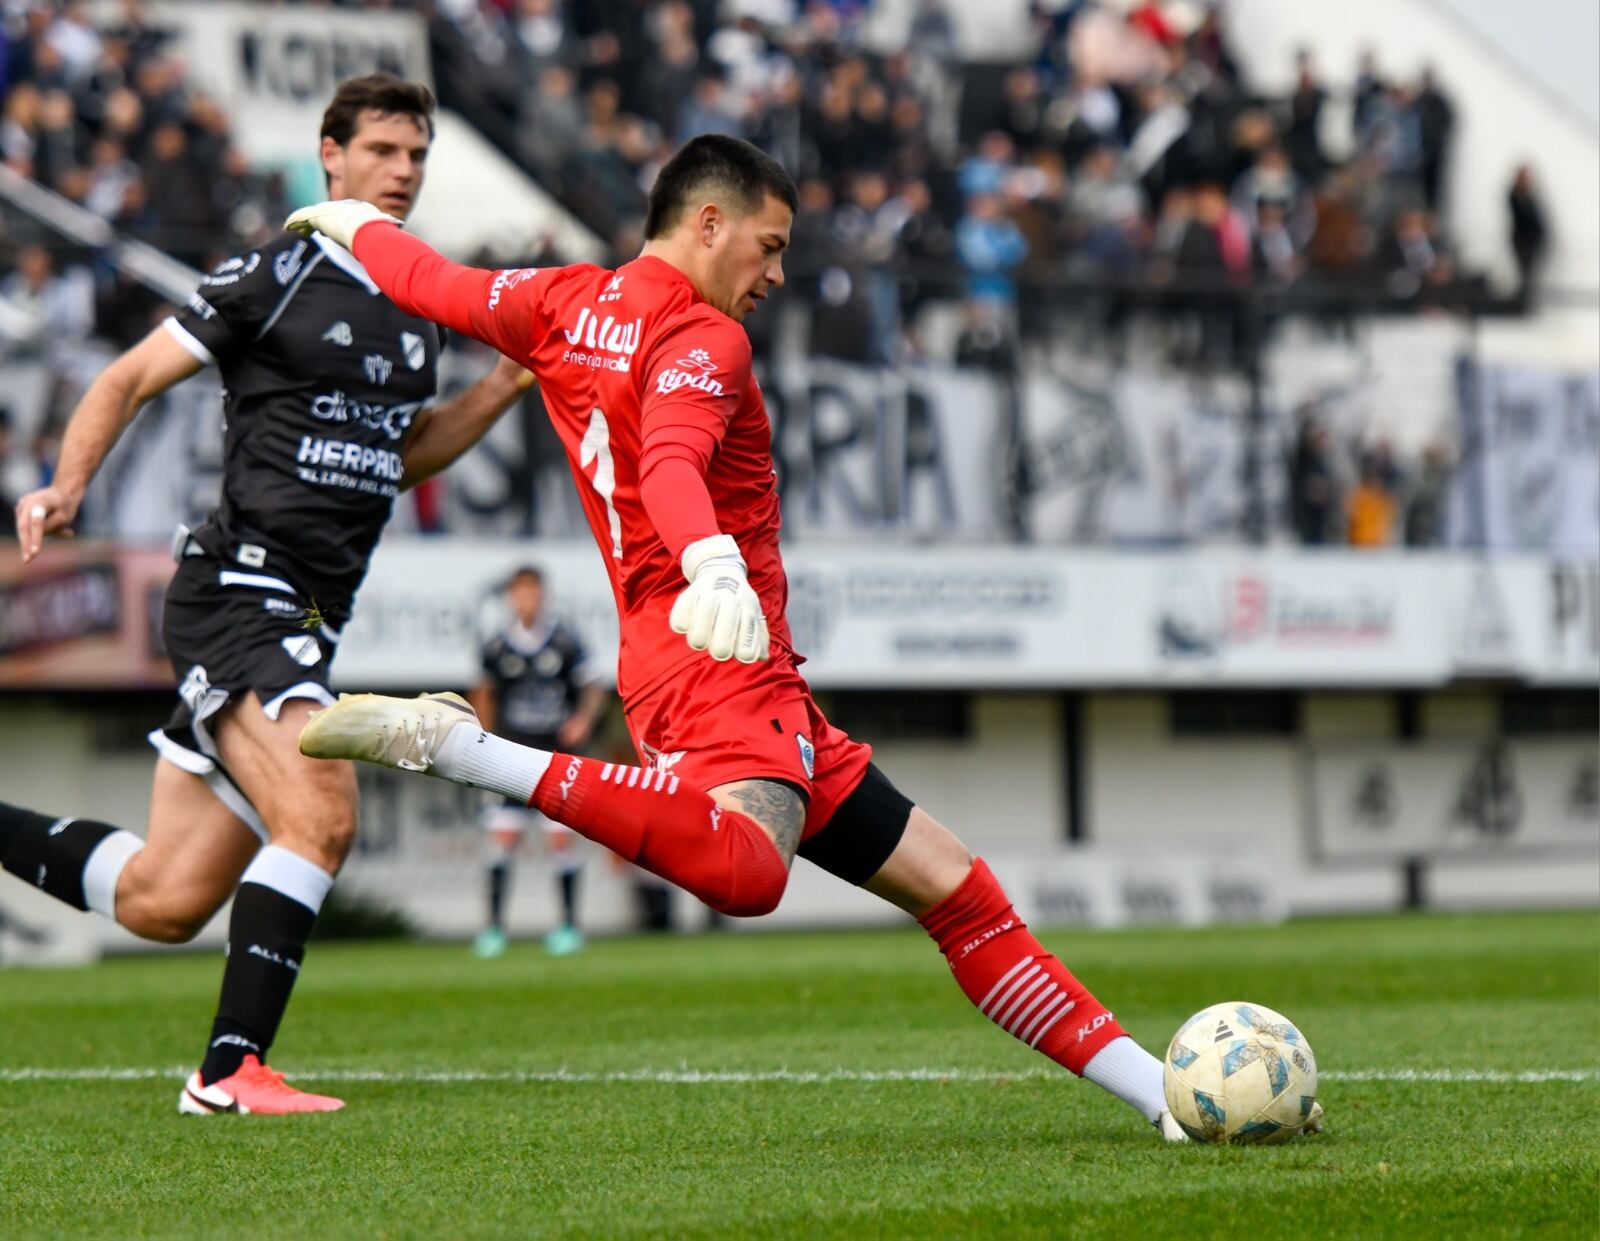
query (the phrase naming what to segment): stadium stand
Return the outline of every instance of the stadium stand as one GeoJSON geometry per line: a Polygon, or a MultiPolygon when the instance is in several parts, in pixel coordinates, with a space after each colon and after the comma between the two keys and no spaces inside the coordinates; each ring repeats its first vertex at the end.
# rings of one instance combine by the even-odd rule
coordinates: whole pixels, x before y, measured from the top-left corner
{"type": "MultiPolygon", "coordinates": [[[[1457,136],[1448,82],[1392,77],[1370,56],[1339,82],[1303,51],[1291,94],[1270,96],[1251,87],[1231,49],[1226,9],[1206,7],[1186,30],[1160,4],[1033,3],[1036,55],[1008,63],[964,63],[942,0],[917,0],[903,48],[879,55],[864,38],[873,5],[863,0],[666,0],[443,0],[414,7],[426,18],[439,97],[593,228],[619,263],[636,252],[647,187],[673,146],[700,131],[732,132],[762,144],[795,171],[805,209],[795,232],[787,306],[750,325],[759,356],[770,361],[789,322],[805,355],[878,366],[940,361],[999,373],[1068,342],[1123,355],[1151,327],[1162,363],[1198,374],[1253,374],[1278,323],[1299,315],[1328,333],[1349,332],[1352,316],[1464,309],[1477,313],[1526,312],[1535,303],[1549,223],[1534,170],[1524,168],[1507,198],[1507,237],[1521,276],[1515,295],[1501,296],[1454,258],[1445,174],[1457,136]],[[1322,112],[1333,97],[1353,108],[1353,150],[1337,159],[1324,147],[1322,112]]],[[[134,2],[97,24],[85,3],[13,7],[0,28],[0,160],[84,208],[117,231],[197,267],[270,236],[291,205],[283,174],[252,168],[229,137],[236,119],[186,82],[183,64],[134,2]]],[[[8,494],[49,473],[51,451],[75,389],[65,356],[87,339],[122,348],[165,312],[165,301],[89,248],[67,245],[24,214],[7,211],[0,327],[9,357],[43,358],[55,373],[48,416],[7,419],[28,429],[27,443],[10,445],[0,483],[8,494]]],[[[1362,528],[1378,543],[1437,539],[1440,478],[1451,466],[1443,443],[1399,461],[1385,442],[1352,443],[1303,416],[1281,455],[1288,525],[1303,542],[1343,541],[1362,528]]],[[[419,529],[443,527],[423,502],[419,529]]],[[[549,246],[529,262],[561,261],[549,246]]]]}

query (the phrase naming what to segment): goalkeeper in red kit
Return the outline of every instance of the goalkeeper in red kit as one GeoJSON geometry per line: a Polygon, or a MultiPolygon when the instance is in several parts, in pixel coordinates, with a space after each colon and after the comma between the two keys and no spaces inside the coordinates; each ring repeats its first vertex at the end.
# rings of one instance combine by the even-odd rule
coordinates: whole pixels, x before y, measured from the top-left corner
{"type": "Polygon", "coordinates": [[[351,249],[379,288],[401,308],[489,344],[536,374],[614,591],[622,631],[617,684],[642,767],[519,746],[483,731],[465,701],[447,693],[404,699],[358,694],[316,714],[300,736],[303,752],[316,757],[365,759],[516,797],[731,915],[758,916],[778,906],[796,855],[893,903],[918,919],[946,957],[959,987],[986,1017],[1039,1052],[1133,1105],[1171,1141],[1184,1136],[1165,1111],[1162,1062],[1137,1045],[1096,997],[1029,932],[990,870],[947,828],[910,801],[871,764],[871,749],[830,725],[811,698],[786,621],[787,585],[779,551],[780,516],[768,418],[741,322],[783,278],[782,263],[798,199],[789,173],[754,145],[712,134],[691,140],[662,169],[651,192],[642,255],[614,271],[587,264],[494,272],[452,264],[366,203],[330,202],[296,212],[289,226],[316,230],[351,249]]]}

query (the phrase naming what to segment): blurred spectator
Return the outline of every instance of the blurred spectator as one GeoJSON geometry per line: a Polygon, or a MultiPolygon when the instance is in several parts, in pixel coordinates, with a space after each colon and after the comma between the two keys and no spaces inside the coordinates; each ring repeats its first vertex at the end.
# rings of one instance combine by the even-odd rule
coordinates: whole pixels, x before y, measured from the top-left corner
{"type": "Polygon", "coordinates": [[[1252,269],[1256,276],[1278,285],[1287,285],[1297,278],[1303,269],[1303,261],[1290,231],[1282,204],[1274,201],[1265,201],[1259,206],[1252,246],[1252,269]]]}
{"type": "Polygon", "coordinates": [[[1090,150],[1078,166],[1068,197],[1068,209],[1081,227],[1087,244],[1093,244],[1096,234],[1103,229],[1121,229],[1129,220],[1141,217],[1143,212],[1143,197],[1135,182],[1121,169],[1118,150],[1106,145],[1098,145],[1090,150]]]}
{"type": "Polygon", "coordinates": [[[1377,69],[1376,54],[1369,48],[1360,53],[1352,94],[1353,103],[1352,126],[1358,136],[1367,133],[1372,125],[1374,111],[1389,89],[1377,69]]]}
{"type": "Polygon", "coordinates": [[[1009,136],[1000,131],[991,131],[982,138],[975,152],[961,164],[959,175],[959,183],[962,193],[967,196],[1000,194],[1015,163],[1015,148],[1009,136]]]}
{"type": "Polygon", "coordinates": [[[1431,288],[1437,288],[1450,280],[1453,270],[1449,256],[1442,246],[1427,214],[1420,209],[1411,208],[1397,212],[1389,233],[1379,245],[1374,261],[1376,269],[1385,278],[1387,291],[1396,298],[1413,298],[1431,288]]]}
{"type": "Polygon", "coordinates": [[[1420,171],[1424,201],[1429,211],[1436,214],[1442,209],[1449,146],[1454,126],[1454,108],[1440,89],[1432,68],[1424,69],[1414,104],[1420,133],[1421,153],[1420,171]]]}
{"type": "Polygon", "coordinates": [[[1234,184],[1231,200],[1233,205],[1241,214],[1247,226],[1256,229],[1259,215],[1263,204],[1276,207],[1283,218],[1296,220],[1297,244],[1303,242],[1315,224],[1310,214],[1311,207],[1304,194],[1302,185],[1283,148],[1270,145],[1259,153],[1253,165],[1242,174],[1234,184]]]}
{"type": "Polygon", "coordinates": [[[976,193],[969,199],[967,212],[955,230],[955,250],[967,274],[968,295],[974,300],[1008,308],[1015,305],[1016,289],[1012,273],[1027,258],[1027,243],[1017,225],[1003,214],[1000,197],[993,193],[976,193]]]}
{"type": "Polygon", "coordinates": [[[1348,496],[1346,541],[1353,547],[1383,547],[1392,545],[1395,541],[1398,503],[1395,474],[1387,445],[1380,443],[1362,457],[1357,484],[1348,496]]]}
{"type": "Polygon", "coordinates": [[[564,18],[559,0],[516,0],[511,13],[511,29],[516,41],[515,53],[519,57],[522,72],[535,74],[548,65],[556,63],[570,63],[578,57],[574,37],[564,18]]]}
{"type": "Polygon", "coordinates": [[[16,270],[0,281],[0,297],[7,303],[8,319],[22,329],[16,336],[21,342],[55,351],[67,351],[77,348],[87,339],[94,327],[94,298],[92,281],[84,269],[76,267],[58,275],[50,252],[40,245],[28,245],[17,256],[16,270]]]}
{"type": "Polygon", "coordinates": [[[1444,444],[1434,441],[1425,448],[1407,497],[1404,519],[1406,545],[1412,547],[1431,547],[1443,544],[1452,463],[1450,451],[1444,444]]]}
{"type": "Polygon", "coordinates": [[[897,236],[900,280],[901,320],[908,325],[914,324],[918,311],[940,292],[939,275],[954,262],[955,246],[954,237],[935,207],[930,189],[923,180],[911,180],[902,184],[897,197],[904,213],[897,236]]]}
{"type": "Polygon", "coordinates": [[[1331,441],[1326,427],[1312,414],[1302,418],[1290,465],[1289,492],[1292,525],[1300,543],[1310,546],[1324,545],[1334,540],[1333,520],[1340,510],[1340,485],[1332,457],[1331,441]]]}
{"type": "Polygon", "coordinates": [[[1354,169],[1342,169],[1333,173],[1319,189],[1313,203],[1314,229],[1307,248],[1311,267],[1330,277],[1350,277],[1365,269],[1374,248],[1373,231],[1362,208],[1359,173],[1354,169]]]}
{"type": "Polygon", "coordinates": [[[44,182],[61,188],[71,196],[83,193],[83,185],[73,182],[80,174],[84,144],[84,133],[76,118],[76,107],[72,97],[66,90],[57,88],[45,93],[40,101],[34,140],[33,175],[44,182]]]}
{"type": "Polygon", "coordinates": [[[571,68],[560,64],[550,64],[540,72],[534,90],[523,100],[524,118],[519,128],[521,156],[533,170],[559,193],[566,189],[566,169],[570,158],[577,149],[583,131],[583,112],[577,97],[577,77],[571,68]]]}
{"type": "Polygon", "coordinates": [[[1511,219],[1510,242],[1518,270],[1518,286],[1516,296],[1519,307],[1525,311],[1532,308],[1543,261],[1548,244],[1548,232],[1544,208],[1537,193],[1530,165],[1523,164],[1516,170],[1508,195],[1508,205],[1511,219]]]}
{"type": "Polygon", "coordinates": [[[717,133],[740,137],[744,136],[742,123],[731,106],[725,84],[716,74],[707,72],[695,78],[690,96],[679,111],[676,135],[679,145],[702,133],[717,133]]]}
{"type": "Polygon", "coordinates": [[[1327,93],[1318,80],[1309,51],[1302,49],[1296,56],[1297,72],[1296,87],[1290,99],[1290,119],[1285,138],[1285,143],[1292,166],[1302,179],[1313,184],[1320,180],[1328,164],[1322,148],[1320,129],[1322,109],[1327,99],[1327,93]]]}

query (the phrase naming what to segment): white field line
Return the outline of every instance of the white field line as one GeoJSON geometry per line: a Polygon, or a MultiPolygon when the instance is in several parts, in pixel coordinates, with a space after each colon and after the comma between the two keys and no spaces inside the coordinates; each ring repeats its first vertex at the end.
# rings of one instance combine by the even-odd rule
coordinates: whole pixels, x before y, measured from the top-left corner
{"type": "MultiPolygon", "coordinates": [[[[586,1071],[561,1069],[490,1071],[466,1070],[364,1070],[311,1068],[290,1073],[296,1082],[422,1084],[589,1084],[730,1085],[777,1083],[806,1084],[928,1082],[995,1083],[1066,1077],[1059,1069],[1034,1068],[1010,1073],[956,1068],[920,1068],[869,1070],[840,1069],[812,1071],[782,1069],[739,1071],[642,1069],[638,1070],[586,1071]]],[[[1506,1071],[1469,1069],[1382,1069],[1326,1070],[1319,1073],[1319,1082],[1485,1084],[1581,1083],[1600,1080],[1600,1069],[1506,1071]]],[[[45,1067],[0,1067],[0,1083],[131,1081],[186,1078],[191,1068],[45,1067]]]]}

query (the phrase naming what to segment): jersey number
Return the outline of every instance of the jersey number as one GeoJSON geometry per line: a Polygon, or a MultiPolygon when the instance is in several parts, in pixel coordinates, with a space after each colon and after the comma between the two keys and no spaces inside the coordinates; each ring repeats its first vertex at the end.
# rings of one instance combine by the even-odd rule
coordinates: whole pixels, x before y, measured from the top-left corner
{"type": "Polygon", "coordinates": [[[612,541],[611,551],[614,559],[622,560],[621,532],[620,519],[613,503],[616,483],[613,458],[610,450],[608,422],[603,412],[597,408],[593,412],[580,446],[580,466],[586,470],[592,462],[596,464],[592,481],[595,490],[605,504],[612,541]]]}

